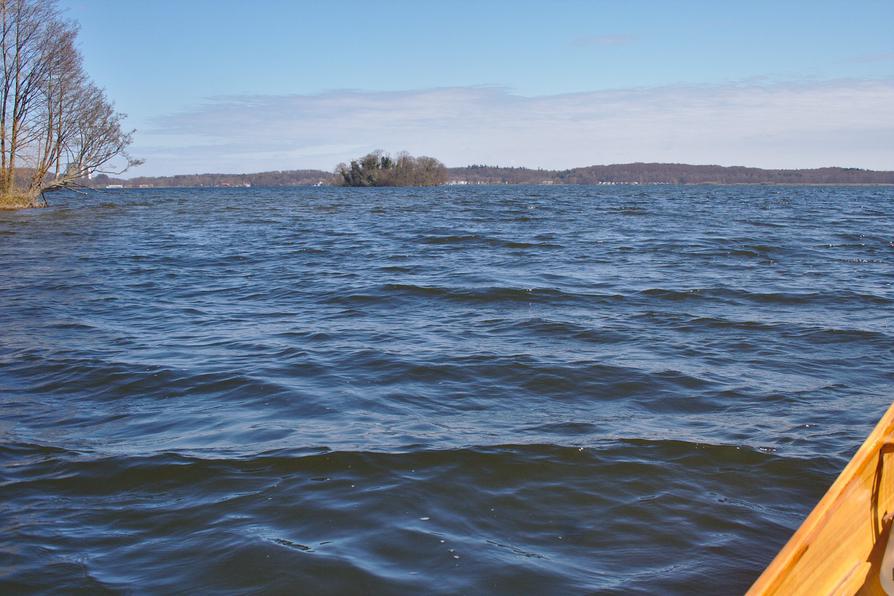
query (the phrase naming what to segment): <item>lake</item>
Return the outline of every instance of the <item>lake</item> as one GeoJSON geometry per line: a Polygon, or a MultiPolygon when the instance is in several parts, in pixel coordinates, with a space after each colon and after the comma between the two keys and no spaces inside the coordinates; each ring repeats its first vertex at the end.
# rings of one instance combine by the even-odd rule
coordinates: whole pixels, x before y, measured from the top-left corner
{"type": "Polygon", "coordinates": [[[485,186],[414,189],[133,189],[50,196],[50,209],[0,213],[0,591],[13,592],[266,592],[406,594],[733,593],[745,591],[829,486],[894,397],[894,189],[886,187],[662,186],[485,186]]]}

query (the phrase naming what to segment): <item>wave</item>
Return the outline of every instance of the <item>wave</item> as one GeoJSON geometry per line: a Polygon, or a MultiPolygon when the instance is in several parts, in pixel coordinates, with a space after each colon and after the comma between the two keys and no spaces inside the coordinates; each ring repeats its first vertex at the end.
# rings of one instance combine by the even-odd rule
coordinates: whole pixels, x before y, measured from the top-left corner
{"type": "Polygon", "coordinates": [[[794,292],[788,291],[766,292],[758,292],[741,288],[709,287],[707,288],[675,289],[665,288],[652,288],[640,291],[641,296],[662,300],[681,301],[720,299],[743,301],[765,304],[796,305],[813,304],[828,304],[835,305],[861,303],[871,305],[894,305],[894,298],[871,293],[848,290],[838,290],[821,292],[813,291],[794,292]]]}
{"type": "Polygon", "coordinates": [[[2,487],[3,492],[24,490],[49,489],[48,483],[59,487],[46,493],[61,494],[66,486],[73,493],[84,491],[112,494],[142,487],[153,492],[208,481],[223,488],[226,477],[232,475],[262,476],[271,479],[296,474],[311,482],[329,481],[339,475],[362,478],[377,474],[400,475],[406,470],[441,469],[446,472],[462,468],[471,474],[486,475],[482,467],[506,465],[515,471],[517,482],[524,482],[545,466],[571,469],[575,466],[612,467],[616,477],[634,478],[617,469],[627,464],[649,466],[683,465],[694,470],[708,470],[717,465],[762,467],[783,478],[798,470],[827,479],[839,462],[837,458],[789,456],[777,451],[754,446],[704,443],[681,440],[624,437],[616,439],[605,439],[583,445],[566,445],[551,443],[507,443],[440,449],[405,447],[384,451],[355,451],[333,450],[326,447],[280,449],[239,457],[168,452],[142,456],[112,456],[33,443],[7,442],[0,444],[0,461],[24,463],[17,469],[8,469],[2,487]]]}
{"type": "Polygon", "coordinates": [[[424,244],[438,246],[438,245],[479,246],[513,249],[552,249],[561,248],[561,245],[548,242],[539,242],[523,241],[515,239],[509,240],[476,234],[449,234],[445,235],[426,235],[420,237],[420,242],[424,244]]]}
{"type": "Polygon", "coordinates": [[[339,293],[329,296],[326,301],[333,304],[373,304],[401,298],[430,298],[462,303],[514,302],[519,303],[548,302],[552,303],[585,299],[610,298],[591,294],[585,295],[567,293],[555,288],[528,288],[497,286],[478,287],[468,286],[455,287],[394,283],[386,283],[362,293],[339,293]]]}
{"type": "Polygon", "coordinates": [[[536,337],[543,337],[599,344],[621,343],[633,339],[630,332],[618,326],[613,327],[596,325],[590,326],[565,320],[548,319],[536,317],[523,319],[496,319],[480,321],[480,325],[493,333],[516,335],[520,337],[529,337],[531,333],[536,337]]]}

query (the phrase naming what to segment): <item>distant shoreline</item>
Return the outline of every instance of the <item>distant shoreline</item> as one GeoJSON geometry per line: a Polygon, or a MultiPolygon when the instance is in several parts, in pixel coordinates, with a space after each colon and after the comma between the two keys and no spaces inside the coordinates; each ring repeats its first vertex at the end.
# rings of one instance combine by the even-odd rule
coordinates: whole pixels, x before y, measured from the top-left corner
{"type": "MultiPolygon", "coordinates": [[[[728,183],[705,182],[699,183],[619,183],[608,185],[604,184],[566,183],[543,184],[537,183],[502,183],[497,182],[460,185],[447,183],[442,185],[423,187],[424,188],[437,188],[463,186],[477,187],[500,186],[520,186],[536,187],[545,186],[568,187],[613,186],[633,187],[638,186],[714,186],[718,187],[739,186],[794,187],[877,187],[881,188],[894,187],[894,182],[864,183],[831,182],[815,183],[774,182],[728,183]]],[[[226,185],[174,185],[142,186],[88,186],[92,190],[152,190],[175,189],[202,189],[235,190],[291,188],[312,188],[318,185],[305,183],[294,184],[238,186],[226,185]]],[[[320,187],[335,188],[362,188],[360,187],[346,187],[337,185],[325,184],[320,187]]],[[[390,187],[362,187],[369,189],[381,189],[412,188],[392,186],[390,187]]]]}
{"type": "MultiPolygon", "coordinates": [[[[728,166],[652,163],[632,163],[592,166],[562,170],[548,170],[525,168],[476,165],[448,168],[448,185],[603,185],[778,185],[803,186],[894,186],[894,171],[881,171],[835,167],[787,170],[728,166]]],[[[289,170],[241,174],[201,174],[130,178],[126,179],[98,176],[88,184],[94,188],[195,188],[323,186],[335,183],[335,173],[318,170],[289,170]]]]}

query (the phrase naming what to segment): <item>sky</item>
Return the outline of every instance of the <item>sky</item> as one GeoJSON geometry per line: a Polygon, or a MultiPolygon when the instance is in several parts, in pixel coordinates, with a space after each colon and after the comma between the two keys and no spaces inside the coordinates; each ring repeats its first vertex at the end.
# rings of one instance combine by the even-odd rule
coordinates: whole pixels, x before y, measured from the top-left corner
{"type": "Polygon", "coordinates": [[[477,164],[557,168],[640,161],[742,165],[772,168],[839,166],[894,170],[894,0],[796,1],[593,0],[404,2],[388,0],[328,3],[275,0],[152,0],[60,0],[60,9],[81,26],[79,44],[87,72],[108,94],[136,132],[131,154],[146,161],[127,175],[162,175],[213,172],[235,173],[313,168],[326,170],[374,149],[435,156],[449,166],[477,164]]]}

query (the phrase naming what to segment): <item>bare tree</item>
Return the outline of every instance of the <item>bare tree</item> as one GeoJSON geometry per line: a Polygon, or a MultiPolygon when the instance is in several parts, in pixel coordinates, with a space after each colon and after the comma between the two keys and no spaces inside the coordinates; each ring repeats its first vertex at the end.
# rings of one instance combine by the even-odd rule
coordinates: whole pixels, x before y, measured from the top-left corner
{"type": "Polygon", "coordinates": [[[138,163],[125,152],[133,137],[122,126],[124,116],[116,112],[102,90],[94,85],[84,71],[81,57],[75,46],[77,26],[61,17],[54,0],[0,0],[0,147],[0,206],[33,206],[39,203],[45,193],[79,184],[114,161],[123,163],[117,174],[138,163]]]}

